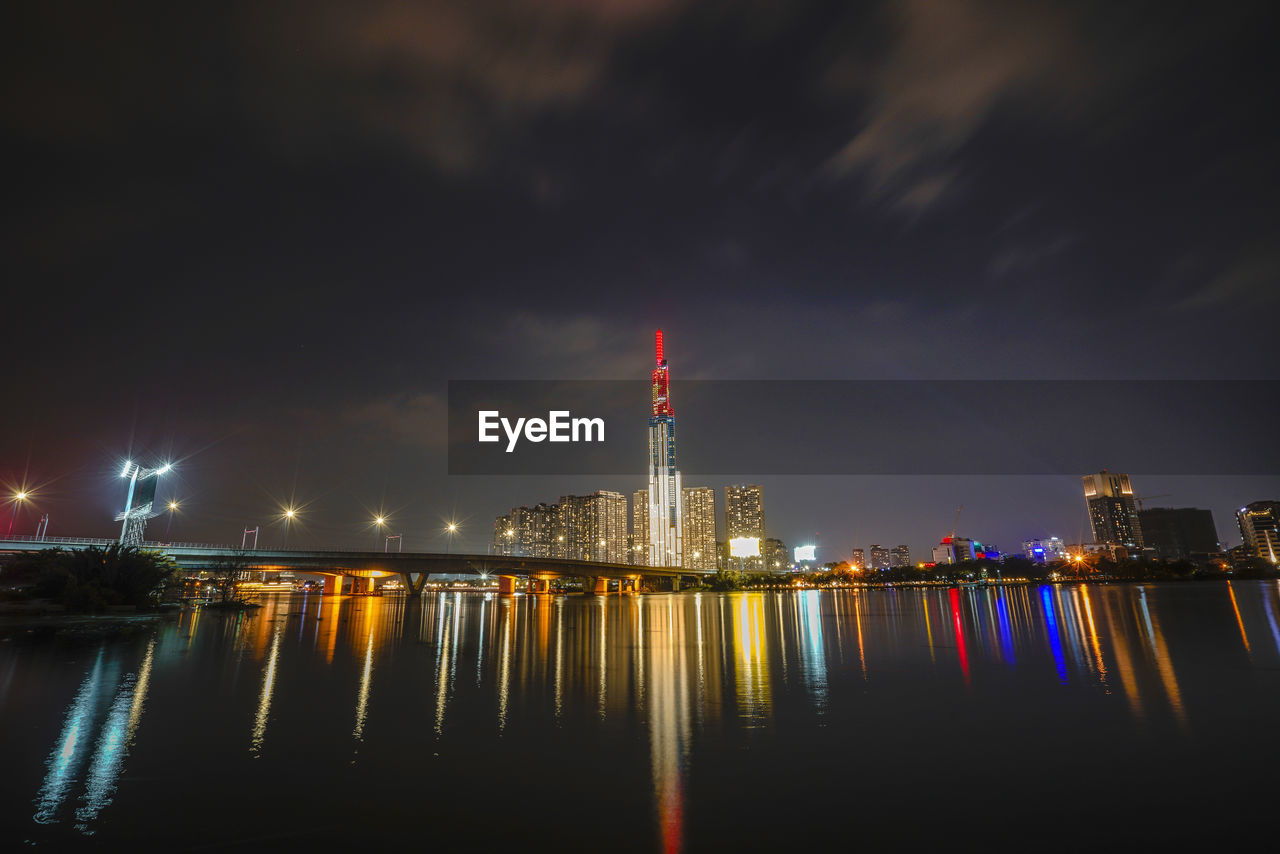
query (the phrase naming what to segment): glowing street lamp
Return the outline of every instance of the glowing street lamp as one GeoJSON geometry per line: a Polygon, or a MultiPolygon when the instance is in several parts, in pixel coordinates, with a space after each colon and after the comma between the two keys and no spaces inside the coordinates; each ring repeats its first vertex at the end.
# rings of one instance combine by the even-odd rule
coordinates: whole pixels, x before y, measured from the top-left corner
{"type": "Polygon", "coordinates": [[[282,514],[283,526],[282,550],[287,550],[287,540],[291,523],[296,517],[297,513],[296,508],[291,506],[284,509],[282,514]]]}
{"type": "Polygon", "coordinates": [[[170,532],[174,514],[179,508],[179,504],[176,500],[172,500],[167,504],[168,517],[164,542],[168,545],[170,542],[170,532]]]}
{"type": "Polygon", "coordinates": [[[13,493],[11,500],[13,507],[10,524],[8,530],[7,538],[12,537],[12,532],[16,518],[17,511],[20,504],[25,503],[28,499],[28,494],[24,489],[13,493]]]}
{"type": "Polygon", "coordinates": [[[379,515],[374,518],[373,523],[374,528],[373,541],[373,548],[376,552],[376,545],[381,533],[381,529],[386,523],[386,518],[379,515]]]}
{"type": "Polygon", "coordinates": [[[446,526],[447,539],[446,552],[446,556],[450,553],[452,537],[458,529],[456,522],[450,521],[446,526]]]}

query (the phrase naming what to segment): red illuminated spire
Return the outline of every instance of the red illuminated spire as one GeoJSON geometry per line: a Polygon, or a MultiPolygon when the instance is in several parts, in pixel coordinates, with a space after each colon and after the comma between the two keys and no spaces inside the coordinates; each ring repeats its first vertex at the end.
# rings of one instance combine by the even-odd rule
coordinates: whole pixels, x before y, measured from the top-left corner
{"type": "Polygon", "coordinates": [[[652,415],[657,416],[673,416],[674,413],[669,400],[669,373],[664,354],[662,330],[658,329],[655,335],[655,346],[656,366],[651,374],[652,382],[652,415]]]}

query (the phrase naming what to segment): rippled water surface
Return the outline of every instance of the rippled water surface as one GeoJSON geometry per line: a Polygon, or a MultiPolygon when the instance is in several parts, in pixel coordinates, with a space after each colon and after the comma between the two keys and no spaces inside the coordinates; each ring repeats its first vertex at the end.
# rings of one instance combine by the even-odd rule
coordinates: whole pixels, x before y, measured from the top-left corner
{"type": "Polygon", "coordinates": [[[108,847],[120,842],[215,850],[405,844],[449,850],[680,851],[793,849],[799,847],[1059,849],[1201,842],[1218,847],[1272,834],[1269,805],[1280,761],[1280,591],[1273,581],[1174,585],[504,597],[467,593],[435,594],[416,602],[391,597],[278,597],[246,616],[193,611],[122,640],[9,640],[0,645],[1,824],[4,840],[60,848],[108,847]]]}

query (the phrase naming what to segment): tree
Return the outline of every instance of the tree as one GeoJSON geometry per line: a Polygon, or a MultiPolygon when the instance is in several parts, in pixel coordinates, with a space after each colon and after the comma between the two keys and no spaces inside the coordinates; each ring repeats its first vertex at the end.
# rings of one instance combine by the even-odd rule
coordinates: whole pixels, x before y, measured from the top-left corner
{"type": "Polygon", "coordinates": [[[246,605],[247,600],[238,595],[238,583],[250,569],[251,559],[246,551],[238,550],[218,560],[211,566],[209,572],[220,587],[219,605],[226,607],[246,605]]]}
{"type": "Polygon", "coordinates": [[[165,581],[177,568],[172,559],[160,552],[113,544],[106,547],[88,547],[76,550],[48,549],[23,558],[10,567],[15,579],[25,579],[31,583],[30,590],[37,597],[50,599],[76,611],[97,611],[113,605],[145,606],[154,602],[165,581]]]}

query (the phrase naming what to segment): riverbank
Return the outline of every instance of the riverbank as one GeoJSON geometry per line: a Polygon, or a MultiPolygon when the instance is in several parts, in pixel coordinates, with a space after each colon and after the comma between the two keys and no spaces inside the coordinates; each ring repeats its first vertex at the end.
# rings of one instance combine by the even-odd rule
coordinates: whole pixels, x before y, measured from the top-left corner
{"type": "Polygon", "coordinates": [[[110,637],[127,636],[139,631],[148,630],[163,621],[177,618],[178,610],[139,613],[96,614],[30,613],[0,612],[0,642],[9,642],[13,640],[56,637],[65,638],[98,639],[110,637]]]}

